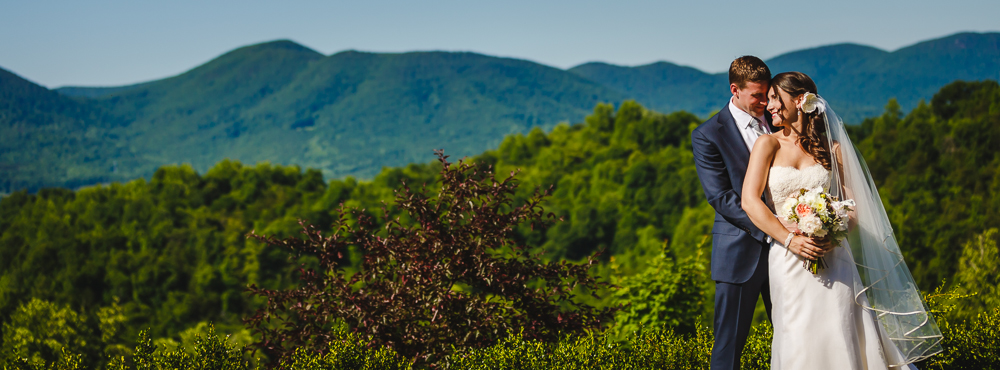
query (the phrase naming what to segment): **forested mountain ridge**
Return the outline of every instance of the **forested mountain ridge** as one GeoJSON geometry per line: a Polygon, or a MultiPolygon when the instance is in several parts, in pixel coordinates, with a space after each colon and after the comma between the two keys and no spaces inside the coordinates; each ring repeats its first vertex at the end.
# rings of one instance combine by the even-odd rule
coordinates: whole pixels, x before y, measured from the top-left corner
{"type": "Polygon", "coordinates": [[[152,158],[192,164],[195,169],[202,172],[224,157],[251,163],[267,161],[322,169],[327,177],[372,176],[383,166],[399,166],[422,160],[433,148],[448,147],[457,154],[470,155],[497,144],[504,135],[540,125],[547,129],[562,121],[580,118],[602,98],[620,98],[616,94],[576,76],[531,62],[465,53],[424,52],[385,54],[346,51],[326,57],[293,43],[284,41],[240,48],[180,76],[101,96],[96,102],[121,117],[136,117],[128,130],[131,138],[149,149],[152,158]],[[161,146],[155,143],[165,140],[175,145],[161,146]]]}
{"type": "Polygon", "coordinates": [[[709,74],[696,69],[667,62],[658,62],[646,65],[631,67],[620,66],[603,63],[592,62],[573,67],[569,71],[611,87],[624,94],[631,97],[657,111],[668,112],[683,110],[706,116],[719,109],[725,102],[728,80],[726,76],[709,74]]]}
{"type": "MultiPolygon", "coordinates": [[[[33,191],[49,186],[74,187],[151,176],[160,165],[188,163],[200,173],[226,158],[248,163],[267,162],[321,169],[326,178],[371,178],[383,167],[424,161],[432,149],[445,148],[456,155],[472,155],[497,146],[504,135],[539,128],[550,130],[560,122],[579,122],[595,104],[632,98],[658,112],[685,110],[704,117],[720,108],[727,95],[725,74],[711,74],[665,62],[636,67],[589,63],[566,71],[523,60],[494,57],[472,53],[420,52],[393,54],[347,51],[327,56],[290,41],[282,40],[239,48],[174,77],[127,86],[94,88],[72,87],[57,89],[63,97],[3,70],[0,130],[5,130],[0,152],[0,195],[24,188],[33,191]],[[55,131],[46,122],[68,122],[55,131]],[[19,113],[25,107],[33,107],[31,116],[19,113]]],[[[925,42],[891,52],[854,44],[834,45],[784,54],[768,61],[774,71],[796,69],[814,76],[822,93],[851,124],[881,113],[881,103],[896,96],[904,111],[912,110],[920,99],[929,99],[938,88],[955,79],[975,80],[995,79],[1000,68],[997,33],[965,33],[925,42]]]]}
{"type": "MultiPolygon", "coordinates": [[[[881,103],[895,97],[905,111],[913,109],[921,99],[926,100],[945,84],[955,80],[1000,79],[1000,33],[960,33],[941,38],[922,42],[890,52],[868,46],[853,44],[838,44],[790,52],[765,60],[773,74],[788,71],[799,71],[810,75],[818,85],[820,94],[833,104],[848,123],[858,124],[865,118],[880,114],[882,108],[881,103]]],[[[728,80],[727,73],[710,74],[664,61],[635,67],[618,66],[601,63],[586,63],[568,70],[615,89],[637,100],[652,109],[665,112],[684,110],[703,116],[720,109],[719,94],[714,92],[727,90],[728,80]]]]}
{"type": "Polygon", "coordinates": [[[0,68],[0,194],[19,188],[37,189],[41,185],[72,187],[112,181],[124,181],[144,175],[140,172],[118,173],[116,163],[126,167],[133,167],[142,162],[123,141],[118,131],[122,122],[106,110],[90,102],[73,99],[44,88],[0,68]]]}
{"type": "MultiPolygon", "coordinates": [[[[77,95],[79,103],[110,114],[121,123],[113,132],[142,160],[134,167],[118,166],[118,171],[148,177],[159,164],[189,163],[199,172],[226,158],[252,163],[263,161],[284,164],[296,164],[321,169],[329,179],[352,175],[370,179],[382,166],[400,166],[425,159],[432,149],[447,147],[455,154],[472,155],[499,143],[504,135],[537,127],[551,129],[556,123],[581,119],[596,104],[605,100],[621,101],[623,96],[578,76],[532,62],[467,53],[426,52],[379,54],[350,51],[324,56],[287,40],[239,48],[179,76],[124,88],[75,88],[62,90],[77,95]]],[[[47,186],[66,186],[55,174],[13,183],[0,191],[47,186]]],[[[69,153],[88,149],[68,146],[58,148],[69,153]]],[[[15,145],[30,148],[39,144],[23,140],[15,145]]],[[[73,165],[86,167],[92,164],[75,160],[73,165]]],[[[13,161],[3,154],[0,163],[13,161]]],[[[29,163],[43,168],[46,163],[29,163]]]]}

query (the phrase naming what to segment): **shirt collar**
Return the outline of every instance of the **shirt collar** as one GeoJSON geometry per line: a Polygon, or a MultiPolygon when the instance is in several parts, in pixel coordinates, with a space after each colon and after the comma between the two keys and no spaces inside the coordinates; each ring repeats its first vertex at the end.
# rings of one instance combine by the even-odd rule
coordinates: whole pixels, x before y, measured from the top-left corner
{"type": "MultiPolygon", "coordinates": [[[[743,129],[749,128],[751,124],[755,123],[753,116],[746,112],[740,109],[735,105],[731,99],[729,103],[728,107],[734,119],[737,124],[738,128],[743,129]]],[[[761,122],[765,122],[759,116],[758,118],[761,122]]]]}

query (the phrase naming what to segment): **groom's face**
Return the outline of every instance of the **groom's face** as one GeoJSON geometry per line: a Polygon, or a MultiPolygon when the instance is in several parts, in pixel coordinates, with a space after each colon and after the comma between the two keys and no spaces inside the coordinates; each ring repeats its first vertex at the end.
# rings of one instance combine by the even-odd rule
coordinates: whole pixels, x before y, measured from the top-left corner
{"type": "Polygon", "coordinates": [[[735,84],[731,84],[731,90],[734,96],[734,104],[739,108],[756,117],[764,115],[767,107],[767,92],[770,84],[766,81],[758,82],[750,81],[745,83],[745,87],[741,88],[735,84]]]}

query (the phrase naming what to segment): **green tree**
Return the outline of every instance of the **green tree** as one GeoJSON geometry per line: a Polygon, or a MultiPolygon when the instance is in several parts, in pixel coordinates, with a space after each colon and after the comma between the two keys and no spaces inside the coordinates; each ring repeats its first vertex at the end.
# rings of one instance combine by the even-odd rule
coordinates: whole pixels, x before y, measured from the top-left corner
{"type": "Polygon", "coordinates": [[[38,366],[45,364],[55,364],[64,359],[64,353],[77,354],[86,354],[85,364],[101,359],[94,354],[100,353],[100,337],[95,337],[84,316],[64,305],[59,305],[36,298],[24,304],[20,305],[11,317],[9,323],[3,324],[2,355],[10,359],[16,356],[21,357],[38,366]]]}
{"type": "Polygon", "coordinates": [[[626,306],[616,314],[616,328],[619,337],[626,337],[644,328],[668,328],[690,335],[700,323],[699,317],[705,316],[706,290],[709,277],[700,252],[693,256],[681,259],[672,256],[664,242],[664,249],[648,263],[648,267],[636,274],[625,275],[614,282],[621,287],[614,291],[612,303],[626,306]]]}
{"type": "Polygon", "coordinates": [[[954,315],[957,320],[973,319],[978,313],[1000,309],[1000,251],[998,251],[998,239],[1000,239],[1000,230],[992,228],[963,244],[959,265],[953,281],[957,293],[971,296],[964,299],[954,315]]]}

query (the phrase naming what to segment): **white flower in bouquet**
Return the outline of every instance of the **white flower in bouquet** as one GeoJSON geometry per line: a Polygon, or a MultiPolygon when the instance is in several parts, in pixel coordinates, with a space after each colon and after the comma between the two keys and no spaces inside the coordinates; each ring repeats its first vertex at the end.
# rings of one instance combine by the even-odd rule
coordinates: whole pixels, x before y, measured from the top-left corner
{"type": "Polygon", "coordinates": [[[820,228],[813,234],[814,236],[822,238],[827,236],[828,234],[828,230],[824,228],[820,228]]]}
{"type": "Polygon", "coordinates": [[[800,218],[798,225],[801,231],[809,235],[813,235],[823,237],[818,233],[822,231],[825,236],[825,230],[823,230],[823,223],[821,219],[814,214],[810,214],[800,218]]]}
{"type": "Polygon", "coordinates": [[[822,201],[821,194],[823,193],[821,188],[814,188],[807,191],[800,197],[800,201],[806,203],[812,204],[817,202],[822,201]]]}
{"type": "Polygon", "coordinates": [[[822,219],[827,219],[831,216],[830,215],[829,209],[824,202],[818,202],[809,205],[815,210],[817,214],[821,216],[822,219]]]}
{"type": "Polygon", "coordinates": [[[827,200],[824,196],[823,188],[819,187],[809,190],[805,195],[805,202],[817,213],[823,214],[827,214],[827,200]]]}
{"type": "Polygon", "coordinates": [[[781,210],[781,214],[787,219],[791,220],[795,213],[795,208],[798,203],[797,198],[793,197],[789,197],[783,204],[781,210]]]}
{"type": "Polygon", "coordinates": [[[846,217],[848,211],[843,203],[844,202],[834,202],[830,205],[834,210],[834,215],[839,218],[840,217],[846,217]]]}
{"type": "Polygon", "coordinates": [[[835,216],[837,221],[835,224],[835,230],[833,231],[840,232],[847,231],[849,215],[849,213],[855,206],[855,202],[849,199],[848,200],[842,201],[832,202],[831,206],[834,210],[835,216]]]}

